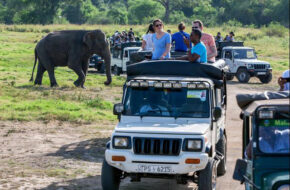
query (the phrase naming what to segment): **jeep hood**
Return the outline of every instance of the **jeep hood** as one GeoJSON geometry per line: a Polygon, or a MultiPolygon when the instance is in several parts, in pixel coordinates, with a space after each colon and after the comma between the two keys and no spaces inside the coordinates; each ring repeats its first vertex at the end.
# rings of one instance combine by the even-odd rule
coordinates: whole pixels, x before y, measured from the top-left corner
{"type": "Polygon", "coordinates": [[[182,123],[168,123],[138,122],[134,122],[130,123],[120,123],[116,126],[115,131],[115,132],[124,133],[131,133],[162,134],[174,134],[195,135],[201,135],[205,134],[209,129],[210,131],[210,124],[205,122],[203,123],[194,123],[190,122],[182,123]]]}
{"type": "Polygon", "coordinates": [[[235,59],[235,61],[247,64],[270,64],[268,62],[259,60],[257,59],[235,59]]]}

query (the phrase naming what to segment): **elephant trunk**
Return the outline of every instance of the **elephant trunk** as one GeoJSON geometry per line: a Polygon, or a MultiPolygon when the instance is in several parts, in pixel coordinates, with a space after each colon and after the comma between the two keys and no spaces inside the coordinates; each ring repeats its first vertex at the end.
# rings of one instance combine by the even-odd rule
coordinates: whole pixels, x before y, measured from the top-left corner
{"type": "Polygon", "coordinates": [[[107,80],[108,81],[104,82],[105,85],[109,85],[112,81],[111,72],[111,58],[110,47],[108,43],[106,50],[104,51],[103,58],[104,59],[106,72],[107,80]]]}

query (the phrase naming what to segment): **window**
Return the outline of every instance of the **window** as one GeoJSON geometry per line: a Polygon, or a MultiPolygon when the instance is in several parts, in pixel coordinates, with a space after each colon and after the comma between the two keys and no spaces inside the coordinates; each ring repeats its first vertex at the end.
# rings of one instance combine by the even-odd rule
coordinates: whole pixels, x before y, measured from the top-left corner
{"type": "Polygon", "coordinates": [[[139,88],[134,88],[128,87],[126,93],[124,101],[124,105],[125,109],[124,115],[139,116],[152,116],[175,117],[181,117],[204,118],[208,118],[210,114],[209,95],[209,89],[189,89],[185,88],[179,89],[161,89],[150,87],[145,89],[139,88]]]}

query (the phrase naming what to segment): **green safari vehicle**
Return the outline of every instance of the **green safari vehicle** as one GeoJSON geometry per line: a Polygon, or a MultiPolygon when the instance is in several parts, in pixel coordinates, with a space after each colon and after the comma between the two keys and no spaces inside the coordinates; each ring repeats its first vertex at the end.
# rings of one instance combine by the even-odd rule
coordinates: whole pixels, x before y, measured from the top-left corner
{"type": "Polygon", "coordinates": [[[266,92],[262,94],[247,94],[237,95],[237,101],[239,106],[242,110],[240,116],[243,121],[242,137],[243,153],[242,151],[243,159],[238,159],[236,163],[233,179],[241,181],[241,183],[245,183],[245,190],[290,190],[290,159],[289,136],[290,132],[289,125],[290,110],[289,103],[289,92],[266,92]]]}

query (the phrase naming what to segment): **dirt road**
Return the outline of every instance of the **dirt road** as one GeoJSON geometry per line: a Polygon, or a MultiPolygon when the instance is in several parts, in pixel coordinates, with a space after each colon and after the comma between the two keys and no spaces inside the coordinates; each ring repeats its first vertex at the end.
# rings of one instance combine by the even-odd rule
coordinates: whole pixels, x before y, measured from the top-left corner
{"type": "MultiPolygon", "coordinates": [[[[114,123],[110,123],[102,122],[94,124],[84,125],[59,122],[58,121],[49,123],[37,122],[22,122],[0,121],[0,189],[7,190],[17,189],[22,190],[26,189],[53,190],[75,190],[79,189],[92,190],[101,189],[100,182],[101,168],[105,145],[109,138],[111,132],[114,127],[114,123]]],[[[232,180],[232,176],[235,162],[237,158],[241,157],[241,121],[239,117],[240,110],[237,106],[234,96],[238,93],[257,92],[249,88],[245,89],[244,85],[233,83],[228,85],[228,92],[229,94],[227,116],[228,154],[227,171],[226,175],[218,178],[218,184],[217,189],[224,190],[238,190],[243,189],[243,186],[232,180]]],[[[121,190],[144,190],[148,189],[169,190],[187,190],[194,189],[195,185],[192,183],[185,185],[179,185],[173,180],[142,179],[142,183],[130,183],[128,178],[121,183],[121,190]]]]}

